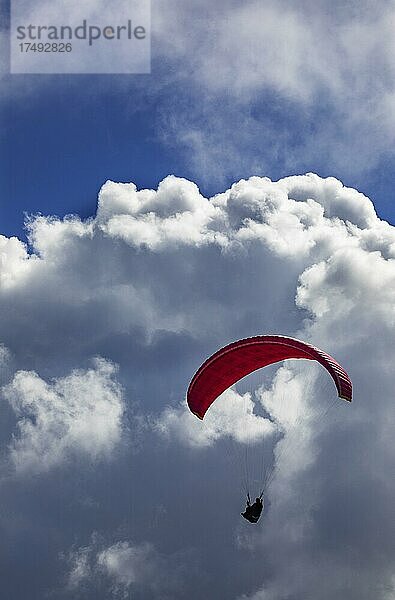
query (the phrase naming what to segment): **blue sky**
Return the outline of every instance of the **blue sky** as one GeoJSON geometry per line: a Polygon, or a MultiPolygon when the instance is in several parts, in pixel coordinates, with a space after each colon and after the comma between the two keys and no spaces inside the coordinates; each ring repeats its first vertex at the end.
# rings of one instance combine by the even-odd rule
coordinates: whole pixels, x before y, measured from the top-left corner
{"type": "MultiPolygon", "coordinates": [[[[181,175],[197,182],[205,194],[211,195],[230,185],[237,178],[259,174],[278,179],[290,173],[268,154],[264,140],[251,135],[248,150],[258,162],[261,155],[268,163],[265,171],[257,173],[250,165],[243,171],[237,164],[231,165],[220,182],[207,180],[205,174],[194,167],[184,146],[163,136],[163,120],[171,119],[179,104],[165,91],[162,107],[160,92],[151,89],[151,78],[158,77],[154,64],[153,75],[139,77],[139,84],[115,77],[80,77],[75,80],[65,77],[42,78],[38,76],[27,76],[22,85],[27,90],[43,86],[43,93],[34,92],[28,102],[25,95],[17,92],[15,99],[13,88],[21,86],[20,77],[7,76],[5,84],[10,97],[3,100],[1,107],[2,130],[1,147],[3,201],[0,210],[3,232],[9,235],[23,235],[24,212],[63,215],[74,212],[84,217],[94,214],[98,191],[106,179],[117,181],[133,181],[140,187],[156,187],[159,181],[169,174],[181,175]]],[[[301,155],[295,174],[311,171],[321,175],[338,177],[348,186],[355,187],[373,199],[379,215],[388,221],[394,220],[394,206],[392,190],[393,156],[384,157],[370,170],[359,173],[347,173],[347,169],[333,168],[317,154],[311,159],[304,160],[301,155]]],[[[284,129],[297,143],[303,136],[305,129],[313,126],[308,113],[295,121],[288,115],[289,105],[280,103],[274,94],[271,99],[279,105],[272,119],[280,130],[284,129]]],[[[257,119],[270,103],[270,96],[263,105],[255,101],[257,119]]],[[[217,171],[222,172],[224,166],[220,163],[217,171]]]]}
{"type": "MultiPolygon", "coordinates": [[[[183,48],[177,55],[166,47],[160,31],[154,32],[152,74],[132,76],[11,76],[4,72],[1,111],[2,136],[1,147],[3,200],[0,215],[5,234],[22,234],[23,213],[55,213],[61,216],[70,212],[85,216],[94,214],[97,192],[106,179],[135,182],[140,187],[156,187],[159,181],[169,173],[194,179],[207,196],[220,191],[237,179],[255,174],[267,176],[274,180],[293,173],[315,172],[323,176],[334,176],[372,198],[382,219],[393,220],[392,174],[394,163],[392,139],[380,141],[381,126],[379,119],[372,123],[371,105],[377,102],[380,115],[382,110],[371,86],[372,73],[364,68],[361,72],[365,81],[360,90],[348,90],[347,106],[342,105],[345,99],[331,91],[330,84],[316,77],[308,97],[303,97],[303,81],[288,86],[267,85],[257,77],[250,88],[232,89],[239,76],[243,80],[248,63],[236,65],[232,83],[227,89],[223,51],[219,43],[217,64],[211,65],[212,71],[223,81],[219,87],[209,77],[199,80],[195,72],[188,74],[188,59],[191,68],[198,72],[206,50],[207,34],[200,30],[203,41],[193,58],[194,45],[199,36],[199,28],[190,37],[190,48],[183,48]],[[202,147],[206,146],[210,170],[202,159],[202,147]]],[[[179,23],[172,23],[181,44],[186,34],[179,23]]],[[[346,63],[344,87],[355,66],[346,63]]],[[[369,16],[369,2],[365,13],[361,9],[356,24],[369,16]]],[[[376,87],[386,86],[378,67],[376,87]]],[[[284,58],[279,55],[275,67],[280,75],[284,58]]],[[[316,4],[313,14],[318,18],[324,15],[316,4]]],[[[336,33],[327,40],[336,44],[336,33]]],[[[331,17],[339,29],[335,13],[331,17]]],[[[172,15],[170,3],[168,9],[170,22],[172,15]]],[[[383,59],[382,71],[387,67],[383,59]]]]}
{"type": "MultiPolygon", "coordinates": [[[[153,3],[152,74],[128,76],[10,75],[3,61],[0,100],[2,198],[0,208],[0,562],[6,570],[0,596],[8,599],[137,600],[281,600],[392,600],[395,596],[395,498],[393,433],[395,425],[393,394],[395,275],[395,212],[393,193],[395,124],[394,9],[385,2],[302,0],[295,7],[285,0],[177,2],[153,3]],[[331,353],[347,370],[354,384],[354,403],[336,402],[334,386],[323,370],[298,360],[257,373],[216,400],[202,423],[187,410],[184,395],[192,375],[206,357],[231,341],[263,333],[286,334],[306,340],[331,353]],[[260,525],[252,528],[239,517],[245,501],[240,461],[250,457],[252,470],[261,464],[262,449],[274,471],[260,525]]],[[[0,41],[3,48],[9,43],[3,26],[0,41]]],[[[49,10],[41,0],[36,10],[49,10]]]]}

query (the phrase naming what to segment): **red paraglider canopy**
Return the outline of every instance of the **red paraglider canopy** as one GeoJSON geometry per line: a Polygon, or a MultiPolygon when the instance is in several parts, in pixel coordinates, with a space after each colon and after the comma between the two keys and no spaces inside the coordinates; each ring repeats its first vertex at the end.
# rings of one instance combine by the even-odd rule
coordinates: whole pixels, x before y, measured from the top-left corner
{"type": "Polygon", "coordinates": [[[340,398],[352,402],[352,382],[344,369],[328,354],[309,344],[293,338],[277,335],[266,335],[243,339],[232,343],[219,350],[205,361],[195,374],[189,386],[187,394],[187,402],[190,409],[201,420],[210,406],[219,395],[238,381],[256,370],[287,359],[301,359],[314,360],[322,364],[333,378],[340,398]]]}

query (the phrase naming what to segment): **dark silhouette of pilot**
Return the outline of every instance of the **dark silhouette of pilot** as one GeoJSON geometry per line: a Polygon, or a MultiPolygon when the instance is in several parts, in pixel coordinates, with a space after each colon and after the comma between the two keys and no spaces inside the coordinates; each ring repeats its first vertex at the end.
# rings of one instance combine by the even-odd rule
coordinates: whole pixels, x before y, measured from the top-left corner
{"type": "Polygon", "coordinates": [[[245,519],[252,523],[257,523],[261,515],[263,509],[263,505],[262,494],[256,498],[254,503],[252,505],[249,494],[247,494],[247,500],[245,512],[241,514],[245,519]]]}

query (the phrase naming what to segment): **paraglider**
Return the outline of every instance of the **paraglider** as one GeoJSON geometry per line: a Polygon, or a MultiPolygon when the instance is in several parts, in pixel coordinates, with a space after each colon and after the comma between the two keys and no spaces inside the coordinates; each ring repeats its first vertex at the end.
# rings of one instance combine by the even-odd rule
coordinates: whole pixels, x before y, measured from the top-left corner
{"type": "MultiPolygon", "coordinates": [[[[341,365],[327,353],[305,342],[289,337],[278,335],[262,335],[236,341],[220,349],[211,356],[202,364],[193,377],[188,388],[187,397],[187,403],[192,413],[202,420],[213,402],[227,389],[246,376],[259,369],[289,359],[302,359],[316,361],[324,367],[332,378],[337,390],[339,398],[352,402],[352,383],[347,373],[341,365]]],[[[253,505],[250,501],[249,492],[247,492],[247,507],[242,516],[251,522],[256,523],[259,518],[263,507],[262,501],[263,491],[253,505]]]]}

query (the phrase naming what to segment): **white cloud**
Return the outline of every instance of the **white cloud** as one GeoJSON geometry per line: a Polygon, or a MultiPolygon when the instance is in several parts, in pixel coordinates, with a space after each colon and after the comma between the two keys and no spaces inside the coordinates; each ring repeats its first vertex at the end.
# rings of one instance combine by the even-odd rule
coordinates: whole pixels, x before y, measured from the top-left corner
{"type": "Polygon", "coordinates": [[[26,247],[20,240],[15,237],[8,238],[4,236],[0,235],[0,288],[4,290],[11,286],[15,283],[16,279],[21,280],[24,274],[31,267],[31,263],[35,261],[37,257],[28,255],[26,247]]]}
{"type": "Polygon", "coordinates": [[[154,424],[154,428],[162,435],[168,439],[175,440],[192,447],[205,447],[213,445],[218,439],[230,437],[238,442],[252,444],[274,433],[275,427],[271,421],[254,413],[254,403],[249,393],[241,395],[232,390],[226,390],[216,401],[209,410],[203,421],[199,421],[190,411],[184,402],[177,408],[167,407],[154,424]]]}
{"type": "Polygon", "coordinates": [[[122,430],[123,399],[120,387],[113,378],[115,366],[104,359],[94,359],[94,369],[75,371],[67,376],[48,383],[33,372],[19,371],[14,377],[11,383],[3,388],[3,394],[10,404],[18,418],[17,431],[9,448],[10,458],[18,473],[34,473],[46,471],[62,463],[73,455],[82,453],[94,460],[109,456],[120,439],[122,430]]]}
{"type": "Polygon", "coordinates": [[[117,584],[128,588],[133,584],[143,581],[147,583],[154,577],[155,567],[154,557],[155,553],[153,548],[150,544],[145,544],[134,546],[125,541],[115,544],[101,551],[97,557],[97,564],[108,576],[114,579],[117,584]]]}
{"type": "MultiPolygon", "coordinates": [[[[134,398],[144,419],[150,416],[153,427],[144,429],[144,450],[127,463],[125,497],[112,498],[117,523],[129,523],[129,498],[134,500],[136,539],[145,540],[147,524],[140,516],[154,512],[158,493],[166,511],[155,522],[155,546],[161,559],[188,546],[199,548],[206,579],[195,588],[206,598],[208,588],[223,596],[224,580],[218,581],[218,569],[226,568],[234,594],[260,598],[321,596],[320,600],[386,598],[374,584],[390,585],[394,565],[392,508],[395,491],[391,478],[395,408],[393,400],[395,257],[395,228],[377,217],[370,199],[332,178],[324,179],[312,174],[275,181],[258,177],[240,181],[214,198],[204,198],[193,183],[169,177],[155,190],[137,190],[133,184],[106,183],[101,193],[98,215],[87,221],[39,217],[30,222],[32,255],[20,242],[3,240],[2,255],[6,284],[0,287],[0,329],[2,343],[8,348],[18,372],[5,391],[20,423],[10,450],[17,469],[48,469],[77,452],[93,457],[109,454],[121,437],[124,402],[107,361],[89,371],[72,371],[91,356],[100,355],[119,364],[125,399],[134,398]],[[264,385],[254,399],[263,403],[253,412],[253,398],[244,392],[228,391],[208,412],[202,424],[181,404],[190,378],[207,355],[236,338],[270,332],[295,335],[329,351],[348,371],[354,383],[354,404],[338,403],[325,422],[318,421],[326,400],[336,399],[333,383],[324,370],[302,362],[264,375],[264,385]],[[220,521],[211,506],[202,510],[203,501],[217,499],[220,486],[229,484],[228,474],[219,471],[207,479],[196,451],[213,445],[213,461],[222,459],[223,444],[215,444],[225,436],[238,442],[265,437],[276,426],[286,434],[275,448],[276,468],[268,499],[262,536],[259,529],[244,543],[228,544],[224,557],[222,544],[234,524],[235,497],[223,508],[220,521]],[[262,570],[247,570],[244,548],[252,548],[261,561],[262,570]],[[149,499],[131,491],[137,485],[148,488],[149,499]],[[91,389],[103,400],[96,410],[91,389]],[[191,452],[180,452],[177,443],[192,446],[191,452]],[[263,407],[276,425],[261,417],[263,407]],[[174,444],[163,444],[159,434],[167,436],[174,444]],[[350,573],[358,574],[349,590],[350,573]],[[206,527],[211,514],[216,527],[206,527]],[[321,390],[322,379],[330,386],[321,390]]],[[[91,582],[99,570],[114,585],[133,589],[134,564],[147,550],[145,544],[117,542],[77,556],[71,580],[91,582]]],[[[116,491],[124,464],[120,461],[119,472],[106,475],[116,491]]],[[[85,493],[103,506],[98,489],[92,485],[85,493]]],[[[167,592],[171,598],[186,597],[189,592],[167,592]]],[[[244,536],[232,531],[233,541],[244,536]]],[[[1,421],[4,432],[10,421],[1,421]]]]}
{"type": "Polygon", "coordinates": [[[327,321],[334,320],[333,307],[338,313],[342,311],[343,317],[349,314],[353,314],[353,319],[348,327],[355,326],[357,321],[365,318],[368,311],[372,317],[380,317],[389,325],[394,323],[395,291],[395,276],[393,259],[387,260],[377,251],[368,253],[360,248],[346,248],[335,251],[327,261],[318,263],[307,270],[301,276],[297,299],[298,304],[311,310],[315,315],[322,317],[327,314],[327,321]],[[355,309],[358,305],[358,315],[355,309]]]}
{"type": "Polygon", "coordinates": [[[88,546],[85,547],[81,547],[74,550],[69,554],[68,559],[71,568],[68,574],[68,587],[72,589],[77,588],[92,576],[90,561],[91,548],[88,546]]]}
{"type": "Polygon", "coordinates": [[[231,189],[209,200],[202,197],[192,183],[170,177],[161,184],[157,192],[144,190],[137,193],[133,185],[109,183],[103,187],[97,219],[82,222],[77,218],[58,219],[39,217],[30,222],[30,238],[35,254],[29,255],[19,241],[13,245],[4,244],[3,260],[7,267],[7,284],[0,292],[4,314],[26,312],[27,303],[32,317],[27,324],[25,318],[14,319],[12,337],[9,322],[2,322],[10,340],[23,335],[23,328],[38,341],[53,347],[52,337],[59,336],[59,321],[75,328],[55,351],[77,354],[89,341],[93,347],[98,338],[140,327],[150,335],[159,330],[199,332],[226,328],[230,316],[235,314],[242,294],[250,311],[262,312],[261,294],[266,286],[264,279],[258,279],[256,293],[252,298],[247,290],[249,273],[244,268],[246,252],[255,257],[254,268],[258,269],[258,256],[262,249],[266,257],[259,267],[271,272],[272,291],[264,293],[281,309],[275,298],[280,292],[277,286],[288,285],[281,271],[286,270],[292,279],[320,260],[325,260],[338,247],[378,246],[381,252],[394,252],[393,234],[384,230],[367,198],[331,179],[326,180],[311,175],[284,179],[276,183],[256,177],[234,184],[231,189]],[[226,273],[238,273],[237,278],[224,278],[226,303],[222,302],[217,283],[224,269],[226,273]],[[336,211],[341,203],[343,216],[351,221],[349,226],[337,217],[336,211]],[[269,265],[276,254],[282,261],[275,270],[269,265]],[[151,209],[162,205],[159,215],[151,209]],[[155,277],[147,277],[147,272],[155,272],[155,277]],[[15,244],[19,250],[15,260],[15,244]],[[359,204],[361,209],[359,213],[354,208],[359,204]],[[67,345],[78,340],[72,348],[67,345]],[[204,265],[210,261],[210,270],[204,265]]]}
{"type": "Polygon", "coordinates": [[[137,191],[133,184],[117,184],[108,181],[101,189],[97,215],[97,222],[104,232],[114,238],[119,238],[138,247],[147,247],[154,250],[170,244],[189,244],[196,245],[213,242],[215,238],[210,223],[221,217],[218,210],[205,198],[201,196],[196,185],[184,179],[169,176],[159,184],[157,191],[151,190],[145,190],[137,191]]]}
{"type": "Polygon", "coordinates": [[[193,31],[190,26],[191,15],[195,15],[196,3],[180,6],[171,0],[167,0],[158,12],[155,32],[161,52],[177,67],[174,85],[178,91],[166,105],[166,94],[162,92],[163,131],[166,142],[183,150],[187,168],[193,169],[201,180],[221,182],[248,173],[300,172],[310,165],[337,173],[344,177],[357,176],[362,177],[393,149],[395,129],[394,92],[395,71],[393,66],[394,46],[392,27],[395,18],[393,4],[382,1],[374,4],[369,0],[356,4],[303,1],[295,5],[282,1],[267,0],[263,3],[252,0],[242,3],[199,3],[199,13],[206,15],[203,20],[195,19],[193,31]]]}
{"type": "Polygon", "coordinates": [[[68,575],[68,589],[75,595],[79,596],[79,592],[87,589],[87,585],[95,580],[100,582],[100,588],[106,592],[106,597],[127,598],[132,593],[142,592],[163,598],[170,599],[174,593],[178,593],[182,587],[182,580],[185,575],[185,556],[164,556],[151,544],[146,542],[136,543],[124,540],[116,542],[107,546],[98,535],[94,534],[89,545],[73,549],[66,557],[70,567],[68,575]]]}
{"type": "Polygon", "coordinates": [[[206,55],[208,39],[203,42],[198,50],[198,60],[201,60],[200,69],[195,75],[200,82],[204,81],[212,89],[222,88],[244,97],[250,97],[255,93],[268,87],[295,100],[310,103],[323,88],[341,102],[359,97],[363,93],[375,94],[375,90],[368,90],[368,83],[372,75],[373,65],[384,74],[386,67],[391,81],[394,75],[391,60],[394,45],[389,24],[394,18],[393,6],[382,6],[373,19],[362,6],[359,15],[330,15],[318,3],[313,9],[310,3],[293,7],[283,2],[267,2],[263,5],[253,0],[241,6],[224,8],[227,17],[215,22],[215,52],[206,55]],[[362,76],[351,84],[350,76],[357,73],[362,76]],[[203,56],[206,60],[203,66],[203,56]]]}
{"type": "MultiPolygon", "coordinates": [[[[186,168],[194,170],[201,180],[221,182],[248,173],[298,172],[312,166],[348,177],[352,175],[364,176],[392,151],[395,131],[393,41],[394,8],[392,3],[367,0],[357,3],[303,1],[294,6],[288,2],[267,0],[263,3],[252,0],[243,3],[198,1],[181,4],[167,0],[157,6],[153,20],[156,75],[150,86],[151,97],[160,98],[159,120],[156,129],[184,160],[186,168]]],[[[140,84],[109,81],[98,83],[98,93],[109,92],[116,84],[121,95],[134,98],[133,106],[126,106],[129,114],[146,101],[140,84]]],[[[51,83],[45,78],[33,84],[24,80],[4,81],[4,90],[22,102],[28,94],[33,97],[45,86],[52,92],[51,83]]],[[[40,22],[40,15],[50,16],[55,10],[53,3],[42,0],[34,5],[34,18],[40,22]]],[[[98,9],[95,3],[71,3],[70,11],[87,17],[98,9]]]]}

